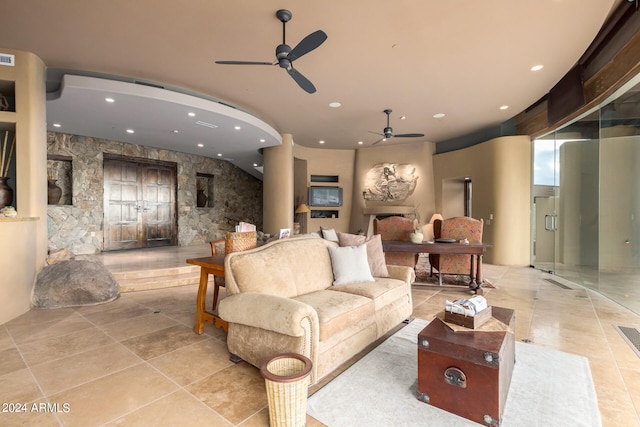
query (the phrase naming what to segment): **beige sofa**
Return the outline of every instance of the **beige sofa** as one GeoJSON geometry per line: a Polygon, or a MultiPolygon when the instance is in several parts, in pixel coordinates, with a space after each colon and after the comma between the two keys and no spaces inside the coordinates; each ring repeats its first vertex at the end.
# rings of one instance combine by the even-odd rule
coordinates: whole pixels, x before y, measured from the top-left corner
{"type": "Polygon", "coordinates": [[[313,363],[311,380],[313,384],[334,370],[412,314],[411,284],[415,278],[413,268],[398,266],[387,266],[390,278],[374,278],[374,281],[333,285],[334,278],[329,247],[339,245],[318,237],[297,237],[275,241],[255,249],[228,254],[225,261],[225,275],[227,295],[219,304],[219,316],[229,323],[227,343],[233,361],[242,359],[257,367],[276,354],[292,352],[308,356],[313,363]]]}

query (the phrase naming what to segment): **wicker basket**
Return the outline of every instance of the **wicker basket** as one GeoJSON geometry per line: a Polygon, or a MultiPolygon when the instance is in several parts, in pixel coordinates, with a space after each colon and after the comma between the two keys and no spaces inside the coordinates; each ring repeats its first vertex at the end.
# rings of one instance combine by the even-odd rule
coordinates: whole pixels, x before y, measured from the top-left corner
{"type": "Polygon", "coordinates": [[[312,366],[311,360],[302,355],[291,353],[278,355],[267,361],[261,368],[261,373],[265,380],[268,400],[270,427],[301,427],[306,425],[306,414],[308,389],[310,382],[310,374],[312,366]]]}
{"type": "Polygon", "coordinates": [[[242,251],[255,248],[257,244],[257,239],[255,231],[250,231],[248,232],[227,232],[225,235],[225,253],[228,254],[234,252],[242,251]]]}

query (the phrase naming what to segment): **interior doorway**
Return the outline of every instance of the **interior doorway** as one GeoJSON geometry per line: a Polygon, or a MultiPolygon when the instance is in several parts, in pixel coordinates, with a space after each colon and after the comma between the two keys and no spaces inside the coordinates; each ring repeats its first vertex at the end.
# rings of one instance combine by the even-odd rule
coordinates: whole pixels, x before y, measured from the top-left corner
{"type": "Polygon", "coordinates": [[[104,251],[175,245],[177,241],[176,198],[176,171],[177,167],[176,163],[105,155],[104,162],[104,251]]]}

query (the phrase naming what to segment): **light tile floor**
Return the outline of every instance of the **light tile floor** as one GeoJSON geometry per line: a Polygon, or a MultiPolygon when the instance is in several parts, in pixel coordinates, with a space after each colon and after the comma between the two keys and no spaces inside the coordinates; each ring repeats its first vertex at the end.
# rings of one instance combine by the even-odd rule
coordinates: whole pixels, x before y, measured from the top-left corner
{"type": "MultiPolygon", "coordinates": [[[[30,311],[0,327],[0,425],[58,426],[141,425],[268,426],[266,393],[258,369],[244,363],[234,365],[229,361],[223,332],[207,324],[203,336],[193,333],[196,285],[128,293],[111,303],[88,307],[30,311]]],[[[485,275],[497,288],[487,289],[486,296],[492,305],[515,308],[516,312],[516,339],[530,340],[535,344],[589,357],[604,426],[640,426],[640,358],[614,329],[614,325],[640,328],[640,317],[599,294],[533,269],[485,265],[485,275]],[[553,278],[572,288],[568,291],[548,282],[544,278],[553,278]]],[[[467,295],[461,290],[441,289],[413,286],[414,317],[429,318],[443,307],[445,299],[458,299],[467,295]]],[[[309,417],[307,426],[321,425],[309,417]]],[[[121,259],[133,260],[131,253],[121,259]]]]}

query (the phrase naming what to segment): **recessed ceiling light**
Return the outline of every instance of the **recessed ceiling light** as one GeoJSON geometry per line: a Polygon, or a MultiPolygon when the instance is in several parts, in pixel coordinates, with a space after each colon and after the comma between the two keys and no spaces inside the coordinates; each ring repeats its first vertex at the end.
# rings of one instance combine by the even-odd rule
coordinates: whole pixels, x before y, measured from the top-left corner
{"type": "Polygon", "coordinates": [[[136,132],[132,129],[127,129],[126,132],[130,134],[132,134],[136,132]]]}
{"type": "Polygon", "coordinates": [[[323,144],[326,142],[324,140],[320,140],[319,143],[319,144],[323,144]]]}
{"type": "Polygon", "coordinates": [[[341,103],[339,102],[332,102],[328,105],[333,108],[337,108],[341,106],[341,103]]]}
{"type": "Polygon", "coordinates": [[[358,141],[358,144],[361,145],[363,144],[363,141],[358,141]]]}
{"type": "Polygon", "coordinates": [[[263,139],[258,140],[262,143],[267,142],[265,141],[267,140],[263,139]]]}
{"type": "Polygon", "coordinates": [[[222,157],[222,154],[220,153],[217,154],[218,157],[222,157]]]}
{"type": "Polygon", "coordinates": [[[194,112],[190,112],[189,111],[188,116],[193,117],[196,115],[194,112]]]}
{"type": "Polygon", "coordinates": [[[503,105],[499,107],[501,111],[502,110],[505,110],[509,108],[509,106],[507,105],[503,105]]]}
{"type": "Polygon", "coordinates": [[[432,116],[437,119],[445,117],[445,114],[443,113],[437,113],[432,116]]]}
{"type": "Polygon", "coordinates": [[[253,163],[253,167],[257,167],[259,165],[257,163],[253,163]]]}
{"type": "Polygon", "coordinates": [[[542,65],[536,65],[530,68],[531,71],[537,71],[541,70],[544,66],[542,65]]]}
{"type": "Polygon", "coordinates": [[[179,133],[179,130],[175,129],[172,131],[172,133],[177,134],[179,133]]]}
{"type": "Polygon", "coordinates": [[[54,122],[53,127],[60,128],[61,126],[61,124],[59,123],[55,123],[54,122]]]}
{"type": "Polygon", "coordinates": [[[402,116],[401,115],[400,120],[406,120],[406,116],[402,116]]]}
{"type": "Polygon", "coordinates": [[[104,99],[106,100],[105,101],[109,103],[113,103],[116,101],[112,98],[108,97],[104,99]]]}
{"type": "Polygon", "coordinates": [[[197,146],[201,148],[204,147],[204,144],[200,143],[198,143],[197,146]]]}
{"type": "Polygon", "coordinates": [[[242,128],[239,126],[235,126],[234,128],[235,130],[239,130],[242,128]]]}

